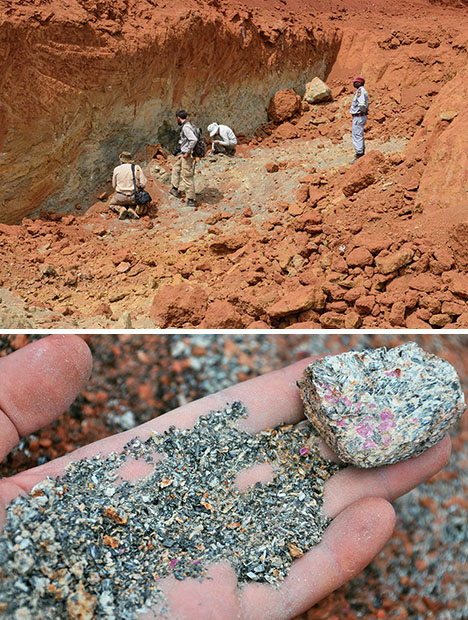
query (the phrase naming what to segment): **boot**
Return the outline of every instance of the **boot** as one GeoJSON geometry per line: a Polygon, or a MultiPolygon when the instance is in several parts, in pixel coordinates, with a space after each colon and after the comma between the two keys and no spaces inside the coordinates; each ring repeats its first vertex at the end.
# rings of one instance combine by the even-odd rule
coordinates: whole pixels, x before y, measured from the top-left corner
{"type": "Polygon", "coordinates": [[[178,189],[174,187],[173,186],[169,192],[169,194],[177,198],[180,198],[180,193],[178,189]]]}
{"type": "Polygon", "coordinates": [[[196,205],[196,203],[194,199],[188,199],[186,203],[187,205],[187,206],[191,207],[195,207],[196,205]]]}
{"type": "Polygon", "coordinates": [[[119,210],[119,212],[118,219],[121,220],[125,219],[128,213],[128,211],[126,207],[122,206],[119,210]]]}
{"type": "Polygon", "coordinates": [[[365,152],[357,153],[357,151],[354,158],[351,162],[351,165],[353,165],[357,160],[363,156],[364,156],[365,152]]]}
{"type": "Polygon", "coordinates": [[[134,209],[130,207],[127,211],[129,217],[133,219],[140,219],[139,215],[138,215],[134,209]]]}

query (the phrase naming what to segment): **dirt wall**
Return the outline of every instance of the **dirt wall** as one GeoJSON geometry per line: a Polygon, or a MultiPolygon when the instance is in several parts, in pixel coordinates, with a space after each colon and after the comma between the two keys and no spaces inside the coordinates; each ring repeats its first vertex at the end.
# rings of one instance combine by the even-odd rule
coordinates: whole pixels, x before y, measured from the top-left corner
{"type": "Polygon", "coordinates": [[[269,100],[276,90],[287,87],[303,92],[305,83],[315,76],[325,77],[334,61],[340,45],[339,30],[333,26],[322,29],[315,21],[292,16],[280,20],[268,11],[232,8],[224,10],[205,5],[166,9],[151,4],[130,2],[89,4],[83,0],[55,12],[42,6],[17,6],[0,25],[2,91],[0,142],[0,178],[3,188],[0,206],[0,222],[13,223],[41,208],[72,208],[93,198],[93,192],[109,175],[122,148],[133,151],[149,143],[170,141],[174,127],[174,110],[182,105],[192,111],[195,122],[205,128],[212,119],[229,124],[238,132],[250,133],[266,119],[269,100]]]}

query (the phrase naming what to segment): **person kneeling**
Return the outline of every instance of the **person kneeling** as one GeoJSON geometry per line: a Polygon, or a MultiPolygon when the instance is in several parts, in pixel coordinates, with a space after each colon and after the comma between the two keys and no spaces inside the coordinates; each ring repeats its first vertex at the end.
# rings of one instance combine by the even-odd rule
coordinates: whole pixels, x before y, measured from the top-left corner
{"type": "Polygon", "coordinates": [[[127,217],[139,219],[136,209],[135,194],[135,185],[133,179],[133,172],[132,167],[135,166],[135,171],[137,186],[143,188],[146,186],[147,181],[140,166],[135,164],[130,152],[123,151],[119,156],[120,164],[114,169],[113,174],[112,185],[115,191],[110,201],[109,206],[111,210],[119,214],[119,219],[124,219],[127,217]]]}

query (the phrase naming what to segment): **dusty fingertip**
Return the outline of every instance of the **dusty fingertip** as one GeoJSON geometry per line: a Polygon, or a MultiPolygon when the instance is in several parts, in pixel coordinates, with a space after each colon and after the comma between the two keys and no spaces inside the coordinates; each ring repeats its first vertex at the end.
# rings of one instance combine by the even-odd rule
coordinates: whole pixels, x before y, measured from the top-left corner
{"type": "Polygon", "coordinates": [[[75,363],[79,370],[83,375],[84,380],[87,381],[91,374],[93,363],[91,350],[85,341],[80,335],[74,334],[58,334],[48,336],[40,341],[41,344],[50,344],[55,348],[61,349],[60,353],[68,358],[69,358],[71,353],[76,360],[75,363]]]}

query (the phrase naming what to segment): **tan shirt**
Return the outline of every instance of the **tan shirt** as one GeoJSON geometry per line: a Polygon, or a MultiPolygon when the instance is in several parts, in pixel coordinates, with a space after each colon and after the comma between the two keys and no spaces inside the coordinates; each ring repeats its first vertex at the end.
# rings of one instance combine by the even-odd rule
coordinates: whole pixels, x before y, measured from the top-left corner
{"type": "MultiPolygon", "coordinates": [[[[114,189],[119,193],[129,196],[133,196],[134,192],[134,188],[131,164],[129,163],[124,163],[114,168],[112,183],[114,189]]],[[[147,181],[139,165],[135,165],[135,171],[137,187],[145,187],[147,182],[147,181]]]]}

